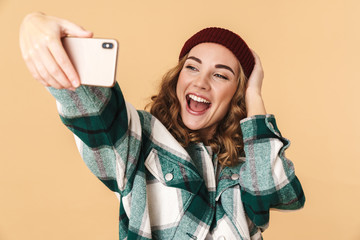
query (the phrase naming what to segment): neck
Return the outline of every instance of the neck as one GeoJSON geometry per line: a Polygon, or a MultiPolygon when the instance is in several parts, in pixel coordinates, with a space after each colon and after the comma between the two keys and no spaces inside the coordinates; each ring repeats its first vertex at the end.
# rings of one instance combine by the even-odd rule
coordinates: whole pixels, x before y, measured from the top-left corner
{"type": "Polygon", "coordinates": [[[199,136],[201,140],[205,145],[209,145],[210,140],[212,139],[214,135],[216,130],[216,126],[211,126],[211,127],[198,130],[199,136]]]}

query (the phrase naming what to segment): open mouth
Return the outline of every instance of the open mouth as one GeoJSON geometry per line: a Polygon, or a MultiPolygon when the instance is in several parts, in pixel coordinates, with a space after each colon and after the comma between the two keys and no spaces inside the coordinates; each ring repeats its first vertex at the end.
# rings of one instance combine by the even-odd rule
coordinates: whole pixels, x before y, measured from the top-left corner
{"type": "Polygon", "coordinates": [[[187,94],[186,97],[188,108],[192,111],[198,113],[202,113],[209,109],[212,103],[205,99],[200,97],[193,94],[187,94]]]}

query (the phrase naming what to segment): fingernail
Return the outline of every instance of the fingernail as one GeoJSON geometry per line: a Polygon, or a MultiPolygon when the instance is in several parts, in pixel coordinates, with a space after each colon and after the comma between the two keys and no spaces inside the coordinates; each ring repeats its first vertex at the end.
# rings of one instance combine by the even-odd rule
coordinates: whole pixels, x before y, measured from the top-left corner
{"type": "Polygon", "coordinates": [[[80,85],[78,81],[74,80],[75,81],[72,81],[73,88],[74,86],[75,88],[79,86],[80,85]]]}

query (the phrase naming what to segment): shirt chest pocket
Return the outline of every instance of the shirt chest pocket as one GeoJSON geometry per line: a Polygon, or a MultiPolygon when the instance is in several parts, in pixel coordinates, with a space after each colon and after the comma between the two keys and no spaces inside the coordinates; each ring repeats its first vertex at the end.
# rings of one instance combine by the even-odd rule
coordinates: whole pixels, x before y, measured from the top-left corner
{"type": "Polygon", "coordinates": [[[155,150],[157,149],[152,149],[145,161],[145,165],[147,172],[150,176],[147,176],[146,196],[147,196],[149,216],[151,225],[153,230],[159,229],[170,228],[178,225],[187,208],[198,190],[202,180],[197,173],[176,158],[155,150]]]}

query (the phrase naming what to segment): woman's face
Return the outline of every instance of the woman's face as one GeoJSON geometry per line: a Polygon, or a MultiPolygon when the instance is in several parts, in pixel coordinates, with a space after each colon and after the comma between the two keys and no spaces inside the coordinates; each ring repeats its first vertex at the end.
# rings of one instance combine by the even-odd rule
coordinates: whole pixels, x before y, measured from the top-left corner
{"type": "Polygon", "coordinates": [[[237,59],[230,50],[223,46],[215,43],[202,43],[192,48],[190,51],[178,78],[176,93],[181,106],[181,114],[182,120],[186,127],[193,130],[200,130],[201,136],[205,136],[207,141],[212,135],[218,124],[224,117],[229,109],[230,103],[237,89],[240,69],[239,64],[237,59]]]}

